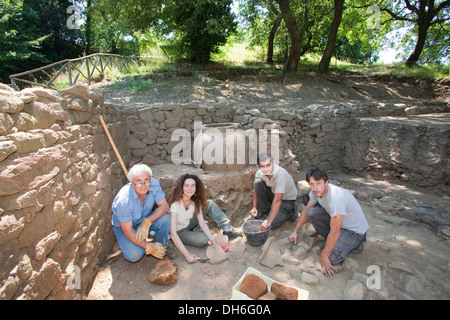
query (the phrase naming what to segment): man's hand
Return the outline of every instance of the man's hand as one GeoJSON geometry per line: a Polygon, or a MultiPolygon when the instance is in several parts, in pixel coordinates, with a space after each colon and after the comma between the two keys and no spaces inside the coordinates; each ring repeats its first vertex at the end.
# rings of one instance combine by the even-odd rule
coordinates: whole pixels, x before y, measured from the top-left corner
{"type": "Polygon", "coordinates": [[[298,232],[295,231],[293,232],[289,235],[289,239],[290,243],[292,243],[297,244],[298,238],[298,232]]]}
{"type": "Polygon", "coordinates": [[[254,219],[257,215],[258,213],[258,211],[256,207],[253,207],[250,212],[250,218],[254,219]]]}
{"type": "Polygon", "coordinates": [[[337,271],[332,265],[328,257],[321,255],[321,260],[322,272],[323,272],[325,276],[330,276],[330,278],[333,278],[334,276],[334,272],[338,272],[337,271]]]}
{"type": "Polygon", "coordinates": [[[135,239],[137,242],[141,242],[147,239],[149,231],[149,229],[152,223],[148,220],[145,217],[139,226],[137,232],[136,230],[135,239]]]}
{"type": "Polygon", "coordinates": [[[269,222],[267,221],[269,220],[264,220],[260,227],[260,230],[263,231],[267,230],[270,226],[269,222]]]}
{"type": "Polygon", "coordinates": [[[161,244],[157,242],[155,243],[150,243],[152,242],[148,243],[146,250],[146,254],[148,255],[150,254],[154,256],[159,259],[161,259],[164,257],[166,250],[166,248],[161,244]]]}

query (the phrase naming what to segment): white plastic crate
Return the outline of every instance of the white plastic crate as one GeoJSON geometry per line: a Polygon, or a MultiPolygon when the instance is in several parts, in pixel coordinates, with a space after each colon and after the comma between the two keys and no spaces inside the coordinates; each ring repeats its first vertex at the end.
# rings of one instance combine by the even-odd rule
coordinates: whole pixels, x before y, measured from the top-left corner
{"type": "MultiPolygon", "coordinates": [[[[252,300],[250,297],[240,291],[243,279],[249,274],[254,274],[262,279],[266,283],[268,287],[268,291],[270,292],[270,288],[273,283],[276,282],[283,285],[287,286],[284,284],[274,280],[266,276],[259,271],[253,268],[249,267],[234,286],[233,285],[232,291],[231,300],[252,300]]],[[[294,288],[298,291],[298,300],[307,300],[309,295],[309,291],[301,289],[292,286],[288,286],[294,288]]]]}

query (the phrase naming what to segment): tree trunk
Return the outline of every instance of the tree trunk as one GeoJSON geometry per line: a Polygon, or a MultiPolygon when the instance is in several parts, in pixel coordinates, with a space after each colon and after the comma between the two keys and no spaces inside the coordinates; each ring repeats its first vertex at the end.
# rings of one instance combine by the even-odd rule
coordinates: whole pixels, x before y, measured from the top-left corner
{"type": "Polygon", "coordinates": [[[342,18],[344,2],[346,0],[334,0],[334,15],[333,20],[330,27],[328,38],[327,45],[318,67],[318,71],[321,73],[328,73],[329,69],[329,65],[334,52],[335,46],[336,44],[338,31],[342,18]]]}
{"type": "Polygon", "coordinates": [[[276,0],[279,6],[288,31],[290,37],[291,43],[289,51],[289,55],[285,65],[285,71],[297,71],[300,57],[302,50],[303,32],[299,28],[294,16],[291,12],[289,5],[289,0],[276,0]]]}
{"type": "Polygon", "coordinates": [[[85,30],[86,38],[86,53],[87,55],[91,53],[92,35],[92,31],[91,14],[92,16],[91,10],[92,4],[92,0],[88,0],[87,2],[86,13],[87,13],[86,20],[86,32],[85,30]]]}
{"type": "Polygon", "coordinates": [[[273,26],[269,35],[268,42],[267,62],[267,63],[272,64],[273,64],[273,44],[275,35],[278,28],[282,20],[282,15],[280,14],[278,14],[273,26]]]}
{"type": "Polygon", "coordinates": [[[419,16],[418,22],[418,38],[415,47],[413,51],[409,57],[406,62],[406,65],[412,65],[416,64],[424,48],[428,30],[430,26],[431,21],[433,18],[432,16],[430,20],[430,18],[428,13],[426,13],[425,16],[419,16]]]}

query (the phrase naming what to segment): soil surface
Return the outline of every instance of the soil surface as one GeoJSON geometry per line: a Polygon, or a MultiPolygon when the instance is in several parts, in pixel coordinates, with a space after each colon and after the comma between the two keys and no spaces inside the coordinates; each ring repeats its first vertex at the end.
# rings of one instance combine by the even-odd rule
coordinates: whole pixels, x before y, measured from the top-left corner
{"type": "MultiPolygon", "coordinates": [[[[417,208],[438,214],[449,220],[450,197],[435,190],[421,188],[338,172],[329,172],[331,182],[365,196],[357,198],[370,225],[364,250],[361,254],[350,254],[333,279],[324,276],[320,270],[320,246],[315,246],[298,262],[292,259],[284,259],[283,266],[265,267],[259,263],[262,247],[255,247],[248,244],[245,237],[231,240],[227,260],[213,266],[210,262],[189,264],[170,242],[170,246],[178,253],[174,261],[178,266],[178,281],[173,285],[168,287],[152,284],[146,279],[158,260],[150,255],[135,263],[125,261],[117,244],[106,261],[99,269],[96,279],[85,298],[91,300],[129,299],[226,300],[231,298],[232,288],[250,266],[271,278],[284,284],[307,290],[311,299],[344,299],[347,285],[353,278],[364,285],[364,299],[450,299],[450,241],[448,237],[429,224],[405,218],[404,211],[417,208]],[[381,287],[373,289],[367,288],[367,278],[373,274],[367,270],[374,265],[380,267],[381,287]],[[313,282],[301,280],[304,272],[315,277],[313,282]],[[236,243],[245,243],[245,251],[241,254],[236,243]],[[368,188],[377,192],[360,193],[368,188]]],[[[259,74],[229,74],[225,77],[214,72],[182,71],[141,77],[150,81],[148,90],[133,93],[131,88],[109,89],[107,83],[97,84],[106,88],[105,99],[117,104],[171,102],[185,102],[227,99],[242,105],[305,106],[312,104],[328,104],[352,100],[403,103],[410,105],[449,104],[448,78],[435,80],[383,77],[363,77],[354,75],[338,77],[274,76],[259,74]]],[[[297,222],[288,222],[276,230],[271,230],[269,236],[274,236],[284,257],[292,257],[298,246],[289,247],[286,240],[297,222]]],[[[187,248],[198,257],[206,257],[206,248],[187,248]]],[[[305,226],[299,233],[313,236],[314,230],[305,226]]],[[[306,193],[307,185],[299,181],[299,188],[306,193]]],[[[220,233],[213,224],[209,226],[214,233],[220,233]]]]}
{"type": "Polygon", "coordinates": [[[450,78],[418,78],[406,77],[349,75],[335,76],[284,75],[280,73],[275,75],[267,75],[263,70],[253,69],[247,70],[239,69],[226,72],[208,71],[177,71],[151,74],[133,77],[135,84],[127,87],[126,83],[130,84],[130,79],[121,81],[112,88],[106,81],[95,85],[106,88],[106,99],[119,104],[145,103],[150,104],[162,102],[187,103],[195,101],[218,101],[224,99],[240,105],[276,106],[285,107],[304,107],[311,104],[326,105],[354,100],[363,102],[372,101],[387,103],[404,103],[410,106],[437,105],[448,105],[450,101],[450,78]],[[121,89],[116,88],[123,85],[121,89]]]}

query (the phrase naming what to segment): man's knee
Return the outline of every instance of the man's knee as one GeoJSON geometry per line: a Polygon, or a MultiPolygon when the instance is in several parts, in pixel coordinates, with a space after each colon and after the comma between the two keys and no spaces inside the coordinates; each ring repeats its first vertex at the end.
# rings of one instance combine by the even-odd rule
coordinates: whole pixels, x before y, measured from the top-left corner
{"type": "Polygon", "coordinates": [[[258,191],[264,191],[266,188],[267,187],[265,182],[262,179],[259,178],[255,179],[255,180],[253,185],[255,190],[258,191]]]}
{"type": "Polygon", "coordinates": [[[170,214],[166,213],[167,214],[163,214],[160,218],[156,219],[159,220],[161,224],[166,225],[170,225],[171,218],[170,214]]]}
{"type": "Polygon", "coordinates": [[[323,208],[319,207],[311,207],[311,208],[307,210],[306,215],[307,220],[313,222],[311,221],[315,221],[318,217],[320,215],[323,213],[323,208]]]}
{"type": "Polygon", "coordinates": [[[123,252],[123,255],[124,259],[130,262],[136,262],[142,259],[142,258],[145,254],[145,250],[144,249],[139,247],[139,248],[134,249],[123,252]]]}

